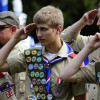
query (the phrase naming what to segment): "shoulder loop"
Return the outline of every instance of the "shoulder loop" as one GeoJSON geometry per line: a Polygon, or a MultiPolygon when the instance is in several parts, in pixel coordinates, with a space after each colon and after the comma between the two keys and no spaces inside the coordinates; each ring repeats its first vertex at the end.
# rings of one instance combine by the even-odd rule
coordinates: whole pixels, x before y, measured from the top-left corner
{"type": "Polygon", "coordinates": [[[5,76],[1,71],[0,73],[0,77],[1,79],[4,75],[5,76]]]}

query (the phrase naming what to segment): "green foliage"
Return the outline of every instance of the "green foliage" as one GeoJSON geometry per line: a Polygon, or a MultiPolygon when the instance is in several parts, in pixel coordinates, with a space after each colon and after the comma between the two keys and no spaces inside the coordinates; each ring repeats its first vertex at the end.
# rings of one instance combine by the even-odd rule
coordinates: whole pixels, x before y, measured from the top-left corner
{"type": "MultiPolygon", "coordinates": [[[[96,8],[97,10],[98,6],[99,0],[22,0],[23,6],[23,12],[27,14],[28,16],[27,20],[27,24],[32,23],[33,19],[33,17],[36,12],[37,11],[42,7],[49,5],[53,5],[61,9],[64,15],[64,22],[65,22],[64,26],[66,27],[73,24],[75,22],[81,18],[84,13],[88,11],[96,8]]],[[[9,2],[9,10],[12,10],[12,0],[8,0],[9,2]]]]}

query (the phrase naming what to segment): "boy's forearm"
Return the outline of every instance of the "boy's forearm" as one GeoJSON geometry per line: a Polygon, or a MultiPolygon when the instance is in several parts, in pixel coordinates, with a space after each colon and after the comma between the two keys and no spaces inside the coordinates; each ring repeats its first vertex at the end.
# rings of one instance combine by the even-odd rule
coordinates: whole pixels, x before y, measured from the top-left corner
{"type": "Polygon", "coordinates": [[[70,33],[74,33],[74,36],[76,34],[77,36],[77,32],[78,34],[80,30],[81,32],[82,28],[86,25],[86,23],[82,21],[82,17],[81,19],[72,25],[71,24],[71,28],[70,33]]]}

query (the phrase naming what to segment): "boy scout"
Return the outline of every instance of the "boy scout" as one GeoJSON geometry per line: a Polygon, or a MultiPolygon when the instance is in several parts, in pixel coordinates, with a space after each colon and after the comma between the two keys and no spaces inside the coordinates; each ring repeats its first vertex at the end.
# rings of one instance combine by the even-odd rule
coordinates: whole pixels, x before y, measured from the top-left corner
{"type": "Polygon", "coordinates": [[[78,81],[76,82],[88,83],[86,82],[92,83],[96,83],[98,87],[98,95],[97,100],[100,100],[100,94],[99,96],[100,90],[100,61],[96,62],[95,64],[91,64],[91,62],[88,66],[84,67],[79,68],[81,67],[79,66],[83,63],[82,62],[86,57],[87,56],[96,49],[100,47],[100,33],[96,33],[92,40],[84,47],[74,59],[72,59],[72,61],[68,64],[66,66],[62,71],[59,77],[64,80],[68,82],[74,82],[78,81]]]}
{"type": "MultiPolygon", "coordinates": [[[[96,9],[90,11],[84,14],[82,18],[71,26],[67,28],[62,32],[61,37],[62,38],[72,47],[74,51],[79,52],[80,52],[83,47],[95,36],[90,35],[92,36],[86,36],[80,35],[80,31],[85,25],[89,25],[93,24],[94,20],[96,17],[97,15],[98,19],[97,25],[99,28],[100,24],[100,19],[99,21],[100,17],[100,7],[98,10],[96,9]]],[[[97,97],[98,88],[96,84],[88,84],[89,89],[88,92],[88,100],[93,100],[91,99],[98,100],[97,97]]],[[[89,62],[92,63],[97,62],[100,58],[100,48],[96,50],[88,56],[89,58],[89,62]]]]}
{"type": "MultiPolygon", "coordinates": [[[[0,15],[0,45],[1,47],[5,45],[13,36],[16,32],[19,27],[20,27],[19,23],[19,19],[18,18],[13,12],[9,11],[3,11],[5,12],[1,12],[0,15]]],[[[19,73],[19,74],[17,73],[11,77],[8,73],[5,73],[4,72],[6,79],[7,77],[10,82],[16,96],[18,100],[21,100],[25,98],[23,98],[24,96],[24,92],[23,88],[25,85],[24,86],[25,82],[24,84],[25,78],[25,73],[19,73]]],[[[24,50],[20,44],[20,43],[16,45],[10,54],[8,58],[9,58],[15,54],[17,52],[24,50]]],[[[0,80],[0,87],[4,88],[2,87],[6,85],[4,84],[3,81],[4,77],[1,82],[0,80]]],[[[0,98],[0,100],[1,100],[2,97],[2,100],[6,100],[7,99],[3,97],[6,97],[2,95],[2,93],[0,93],[1,94],[0,98]]],[[[7,91],[6,89],[5,93],[7,91]]],[[[4,82],[6,83],[5,80],[4,82]]],[[[9,92],[10,94],[10,89],[9,92]]]]}
{"type": "Polygon", "coordinates": [[[35,25],[34,23],[27,26],[23,29],[18,30],[17,32],[11,40],[6,44],[2,50],[0,50],[2,58],[0,58],[0,71],[7,71],[12,75],[16,73],[18,73],[22,71],[26,71],[26,80],[25,85],[26,83],[25,89],[26,87],[25,96],[25,100],[33,99],[35,100],[39,99],[44,100],[72,100],[70,99],[74,96],[72,95],[76,96],[76,100],[78,100],[78,97],[82,100],[85,100],[85,96],[83,99],[83,94],[86,92],[84,88],[82,89],[80,89],[79,84],[76,89],[73,85],[73,84],[65,82],[62,82],[58,77],[61,71],[68,62],[72,59],[70,56],[71,52],[72,54],[72,48],[71,50],[70,46],[60,39],[60,34],[62,30],[63,26],[63,17],[62,13],[59,9],[52,6],[47,6],[42,8],[34,15],[33,21],[34,19],[35,25]],[[32,29],[36,27],[36,33],[38,38],[40,42],[43,47],[41,48],[34,48],[28,49],[23,52],[17,53],[12,57],[8,59],[7,58],[7,62],[6,62],[6,58],[13,47],[16,44],[21,40],[26,38],[27,36],[32,30],[32,29]],[[77,96],[79,95],[82,95],[82,96],[77,96]]]}

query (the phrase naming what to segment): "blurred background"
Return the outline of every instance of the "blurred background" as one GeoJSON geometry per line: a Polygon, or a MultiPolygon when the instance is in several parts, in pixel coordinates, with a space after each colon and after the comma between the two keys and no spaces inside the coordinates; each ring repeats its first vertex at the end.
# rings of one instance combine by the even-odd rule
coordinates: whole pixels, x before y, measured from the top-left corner
{"type": "MultiPolygon", "coordinates": [[[[20,12],[19,14],[20,11],[25,18],[24,17],[24,21],[26,17],[26,24],[32,23],[33,19],[33,15],[42,7],[49,5],[53,5],[61,9],[63,13],[64,17],[64,28],[65,28],[71,25],[80,19],[84,13],[88,11],[93,9],[97,9],[98,7],[99,0],[0,0],[4,2],[2,3],[7,2],[8,2],[8,10],[10,10],[16,12],[17,15],[20,16],[20,12]],[[20,3],[18,4],[17,2],[19,1],[20,3]],[[22,4],[22,6],[19,5],[22,4]]],[[[98,31],[99,31],[98,27],[96,25],[97,19],[96,19],[94,24],[90,26],[85,26],[81,32],[81,34],[86,35],[94,34],[98,31]]],[[[33,31],[31,35],[33,38],[34,36],[34,40],[36,44],[38,41],[36,37],[35,31],[33,31]]]]}

